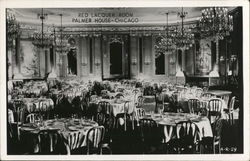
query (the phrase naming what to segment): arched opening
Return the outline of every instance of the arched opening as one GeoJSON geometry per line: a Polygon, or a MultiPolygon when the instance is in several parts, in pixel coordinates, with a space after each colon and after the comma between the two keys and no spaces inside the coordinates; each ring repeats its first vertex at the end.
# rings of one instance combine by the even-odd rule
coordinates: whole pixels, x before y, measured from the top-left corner
{"type": "Polygon", "coordinates": [[[155,74],[158,75],[165,74],[165,55],[162,53],[158,53],[155,58],[155,74]]]}
{"type": "Polygon", "coordinates": [[[67,55],[68,61],[68,75],[77,75],[77,58],[76,60],[77,53],[75,48],[71,48],[68,53],[67,55]]]}

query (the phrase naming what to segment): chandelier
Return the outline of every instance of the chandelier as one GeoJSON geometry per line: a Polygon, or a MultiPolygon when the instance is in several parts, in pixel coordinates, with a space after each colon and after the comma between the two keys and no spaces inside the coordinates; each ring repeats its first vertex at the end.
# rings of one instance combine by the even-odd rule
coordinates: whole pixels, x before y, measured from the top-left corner
{"type": "Polygon", "coordinates": [[[173,34],[172,34],[168,31],[171,30],[168,25],[168,14],[169,14],[167,11],[166,16],[166,32],[165,34],[160,36],[156,39],[156,43],[154,47],[155,47],[156,55],[156,57],[160,55],[161,53],[166,54],[171,54],[173,50],[177,49],[176,48],[174,44],[173,34]]]}
{"type": "Polygon", "coordinates": [[[46,33],[44,30],[44,20],[47,19],[48,15],[43,12],[43,8],[41,11],[41,14],[38,14],[37,16],[41,21],[41,31],[35,31],[32,36],[32,40],[33,40],[32,42],[35,46],[43,48],[45,47],[49,47],[52,46],[53,42],[53,33],[48,31],[46,33]]]}
{"type": "Polygon", "coordinates": [[[181,22],[180,27],[177,23],[175,30],[174,31],[174,41],[177,49],[180,49],[187,50],[191,47],[192,47],[195,42],[194,39],[194,34],[192,32],[192,28],[190,27],[185,27],[184,24],[184,19],[188,13],[183,11],[183,6],[181,12],[178,12],[178,16],[181,18],[181,22]]]}
{"type": "Polygon", "coordinates": [[[205,37],[209,36],[213,36],[217,35],[219,39],[223,39],[225,36],[229,36],[229,32],[232,31],[233,31],[233,16],[228,14],[228,9],[223,7],[210,7],[212,8],[207,8],[202,10],[202,15],[199,21],[199,25],[201,33],[202,36],[205,37]]]}
{"type": "MultiPolygon", "coordinates": [[[[59,30],[60,34],[56,35],[55,36],[55,40],[56,52],[63,54],[63,53],[67,53],[69,50],[69,46],[68,39],[66,35],[63,35],[63,29],[64,29],[62,25],[62,14],[59,14],[61,19],[61,27],[60,25],[59,30]]],[[[54,32],[55,34],[55,29],[54,32]]]]}
{"type": "Polygon", "coordinates": [[[6,22],[6,28],[7,32],[6,30],[7,36],[7,43],[8,47],[12,47],[14,45],[13,41],[17,36],[18,35],[20,34],[20,24],[18,23],[14,14],[10,13],[9,9],[7,12],[6,19],[7,17],[6,22]]]}

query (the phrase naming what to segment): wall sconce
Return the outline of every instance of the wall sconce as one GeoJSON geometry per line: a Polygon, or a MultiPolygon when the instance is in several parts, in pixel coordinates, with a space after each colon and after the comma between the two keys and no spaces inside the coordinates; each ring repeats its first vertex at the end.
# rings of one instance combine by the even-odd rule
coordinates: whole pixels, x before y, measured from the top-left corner
{"type": "Polygon", "coordinates": [[[62,65],[62,57],[59,57],[59,60],[57,64],[60,65],[62,65]]]}
{"type": "Polygon", "coordinates": [[[151,62],[151,60],[150,59],[146,59],[144,62],[145,65],[149,65],[151,62]]]}
{"type": "Polygon", "coordinates": [[[95,64],[96,66],[100,66],[101,62],[100,63],[100,59],[95,59],[95,64]]]}
{"type": "Polygon", "coordinates": [[[87,60],[85,59],[83,59],[81,64],[83,65],[81,66],[87,66],[87,60]]]}
{"type": "Polygon", "coordinates": [[[225,60],[224,56],[221,56],[220,59],[221,62],[225,60]]]}
{"type": "Polygon", "coordinates": [[[171,56],[169,61],[172,66],[175,62],[175,58],[173,54],[172,56],[171,56]]]}
{"type": "Polygon", "coordinates": [[[231,55],[230,59],[231,61],[235,61],[237,59],[237,55],[231,55]]]}
{"type": "Polygon", "coordinates": [[[137,63],[137,59],[135,58],[133,58],[131,62],[133,64],[131,65],[136,65],[137,63]]]}

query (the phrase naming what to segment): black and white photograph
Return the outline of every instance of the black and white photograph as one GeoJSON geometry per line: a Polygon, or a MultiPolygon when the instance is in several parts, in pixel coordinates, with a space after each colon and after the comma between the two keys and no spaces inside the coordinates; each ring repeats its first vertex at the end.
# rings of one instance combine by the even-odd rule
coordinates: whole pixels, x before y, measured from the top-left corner
{"type": "Polygon", "coordinates": [[[173,159],[186,160],[200,157],[204,160],[212,157],[213,160],[241,156],[248,154],[249,108],[249,28],[245,23],[249,24],[249,3],[212,3],[197,5],[197,1],[159,5],[152,5],[142,2],[136,5],[95,5],[81,3],[77,5],[64,1],[68,5],[63,5],[51,2],[32,5],[8,5],[5,1],[5,7],[1,7],[4,13],[4,19],[1,23],[5,30],[1,40],[1,52],[2,56],[1,67],[4,74],[1,80],[5,88],[1,88],[1,112],[1,139],[5,144],[1,146],[4,159],[22,158],[38,160],[44,158],[48,159],[61,158],[83,160],[92,156],[108,158],[125,159],[148,158],[155,159],[159,156],[163,160],[173,159]]]}

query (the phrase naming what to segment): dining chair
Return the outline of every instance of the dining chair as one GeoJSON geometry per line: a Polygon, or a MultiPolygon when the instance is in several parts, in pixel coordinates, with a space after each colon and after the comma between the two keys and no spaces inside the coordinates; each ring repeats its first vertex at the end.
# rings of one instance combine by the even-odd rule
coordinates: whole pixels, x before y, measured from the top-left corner
{"type": "Polygon", "coordinates": [[[213,130],[214,137],[213,138],[213,153],[216,154],[216,147],[218,147],[218,153],[221,154],[221,140],[222,126],[223,124],[222,119],[220,119],[216,120],[216,122],[214,123],[213,130]]]}
{"type": "Polygon", "coordinates": [[[99,102],[98,103],[98,107],[97,112],[100,112],[106,114],[110,114],[112,112],[111,105],[109,102],[105,101],[101,101],[99,102]]]}
{"type": "Polygon", "coordinates": [[[136,117],[138,120],[144,116],[145,116],[145,110],[141,108],[137,108],[136,111],[136,117]]]}
{"type": "Polygon", "coordinates": [[[206,92],[202,94],[202,97],[210,98],[214,98],[216,96],[214,94],[207,92],[206,92]]]}
{"type": "Polygon", "coordinates": [[[138,128],[139,126],[139,120],[144,117],[142,116],[145,116],[145,110],[141,108],[136,108],[132,115],[132,121],[134,125],[136,121],[138,128]]]}
{"type": "Polygon", "coordinates": [[[204,93],[207,93],[209,88],[207,87],[203,87],[202,89],[204,93]]]}
{"type": "Polygon", "coordinates": [[[27,115],[26,118],[26,122],[33,123],[34,123],[40,119],[38,117],[39,115],[35,113],[31,113],[27,115]]]}
{"type": "MultiPolygon", "coordinates": [[[[123,106],[123,111],[122,113],[118,113],[115,118],[115,127],[118,128],[122,126],[124,127],[124,131],[127,131],[128,125],[128,124],[132,119],[132,114],[131,117],[128,113],[129,108],[130,104],[130,102],[128,101],[126,101],[123,106]],[[122,124],[121,122],[122,120],[122,124]]],[[[132,122],[132,128],[135,128],[133,127],[134,125],[132,120],[132,122]]]]}
{"type": "Polygon", "coordinates": [[[220,98],[223,100],[224,100],[226,107],[228,107],[229,103],[229,101],[230,95],[222,95],[217,97],[220,98]]]}
{"type": "Polygon", "coordinates": [[[168,98],[169,100],[169,107],[172,112],[182,112],[182,108],[178,103],[178,98],[177,97],[179,96],[175,95],[173,95],[168,98]]]}
{"type": "Polygon", "coordinates": [[[120,92],[123,93],[125,89],[120,87],[119,86],[116,90],[116,92],[120,92]]]}
{"type": "Polygon", "coordinates": [[[223,104],[222,100],[219,98],[213,98],[209,100],[208,105],[208,117],[210,121],[211,125],[213,122],[212,117],[215,117],[215,120],[221,117],[221,113],[223,104]]]}
{"type": "Polygon", "coordinates": [[[115,98],[120,99],[120,98],[124,98],[124,95],[123,94],[119,92],[119,94],[118,92],[115,96],[115,98]]]}
{"type": "Polygon", "coordinates": [[[237,96],[233,96],[230,101],[228,109],[224,109],[227,110],[225,112],[227,113],[228,117],[228,121],[230,125],[234,125],[234,117],[233,113],[235,105],[236,97],[237,96]]]}
{"type": "Polygon", "coordinates": [[[101,90],[101,95],[103,95],[108,94],[108,90],[101,90]]]}
{"type": "Polygon", "coordinates": [[[52,129],[54,130],[49,129],[51,130],[43,130],[39,131],[38,136],[39,154],[48,154],[61,153],[57,150],[61,147],[62,144],[59,143],[63,143],[62,138],[62,136],[58,133],[58,129],[52,129]]]}
{"type": "Polygon", "coordinates": [[[221,119],[217,119],[211,126],[212,126],[213,137],[206,137],[202,138],[202,139],[199,144],[200,144],[200,153],[211,153],[217,154],[217,153],[221,154],[221,138],[223,122],[223,119],[219,118],[221,119]]]}
{"type": "Polygon", "coordinates": [[[105,128],[106,133],[107,133],[106,137],[108,137],[110,142],[112,142],[112,131],[115,123],[115,119],[113,115],[112,107],[110,103],[106,101],[100,101],[98,104],[98,109],[96,115],[96,122],[100,125],[104,126],[105,128]]]}
{"type": "Polygon", "coordinates": [[[94,101],[99,97],[96,95],[91,95],[90,97],[90,101],[94,101]]]}
{"type": "Polygon", "coordinates": [[[197,97],[201,97],[202,93],[203,93],[203,89],[201,88],[197,88],[196,91],[196,95],[197,97]]]}
{"type": "Polygon", "coordinates": [[[193,114],[198,114],[200,109],[200,104],[201,104],[199,100],[197,99],[188,99],[188,104],[189,112],[193,114]]]}
{"type": "Polygon", "coordinates": [[[93,127],[89,130],[88,131],[86,136],[87,146],[87,154],[94,154],[92,153],[102,154],[104,148],[105,150],[105,148],[110,152],[108,153],[112,154],[112,152],[108,144],[109,143],[104,143],[105,129],[103,126],[97,126],[93,127]]]}
{"type": "Polygon", "coordinates": [[[13,128],[14,133],[18,141],[19,139],[20,141],[20,125],[22,122],[23,124],[25,120],[24,116],[25,112],[24,104],[22,100],[14,100],[13,105],[14,110],[13,108],[13,110],[14,122],[12,123],[11,124],[13,128]]]}
{"type": "Polygon", "coordinates": [[[169,144],[170,152],[179,153],[177,154],[184,153],[194,153],[196,148],[199,144],[198,139],[198,127],[193,123],[189,121],[183,121],[176,124],[176,139],[174,139],[170,140],[169,144]]]}
{"type": "Polygon", "coordinates": [[[149,118],[144,118],[139,120],[140,124],[139,122],[140,126],[140,134],[142,145],[142,146],[143,153],[154,153],[156,152],[156,148],[161,144],[161,140],[160,133],[157,123],[153,120],[149,118]]]}
{"type": "Polygon", "coordinates": [[[83,133],[81,131],[77,131],[75,132],[70,132],[68,138],[65,142],[67,151],[67,155],[70,155],[72,151],[73,150],[74,150],[80,147],[82,144],[84,140],[83,140],[84,138],[83,133]]]}
{"type": "Polygon", "coordinates": [[[24,104],[22,100],[15,100],[13,101],[13,105],[14,111],[13,109],[14,115],[15,116],[17,117],[14,117],[14,120],[17,122],[22,122],[24,121],[23,118],[24,120],[23,115],[24,110],[23,112],[24,106],[24,104]]]}
{"type": "Polygon", "coordinates": [[[140,92],[139,89],[133,89],[132,92],[134,95],[138,94],[140,92]]]}
{"type": "Polygon", "coordinates": [[[48,120],[50,116],[50,110],[48,104],[42,100],[40,102],[39,100],[38,109],[39,114],[44,115],[45,115],[45,118],[43,118],[48,120]]]}
{"type": "Polygon", "coordinates": [[[143,96],[138,96],[137,99],[135,107],[136,105],[136,108],[143,108],[144,99],[143,96]]]}

